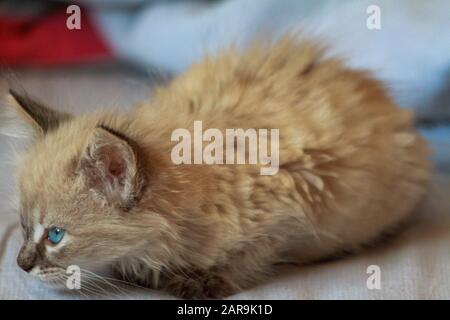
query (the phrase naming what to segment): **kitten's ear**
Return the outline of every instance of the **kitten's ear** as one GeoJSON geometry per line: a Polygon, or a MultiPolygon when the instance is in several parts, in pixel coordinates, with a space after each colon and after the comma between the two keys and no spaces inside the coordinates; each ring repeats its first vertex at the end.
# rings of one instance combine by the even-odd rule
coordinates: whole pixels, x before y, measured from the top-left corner
{"type": "Polygon", "coordinates": [[[122,135],[106,127],[102,126],[95,129],[91,136],[79,162],[78,171],[82,176],[89,189],[93,190],[111,205],[128,210],[132,208],[139,198],[145,183],[144,173],[139,168],[137,153],[132,142],[122,135]]]}
{"type": "Polygon", "coordinates": [[[22,138],[35,137],[41,137],[51,130],[55,129],[64,121],[70,119],[70,115],[53,110],[29,98],[28,96],[20,94],[13,90],[10,90],[6,98],[6,106],[0,106],[0,132],[9,136],[22,138]]]}

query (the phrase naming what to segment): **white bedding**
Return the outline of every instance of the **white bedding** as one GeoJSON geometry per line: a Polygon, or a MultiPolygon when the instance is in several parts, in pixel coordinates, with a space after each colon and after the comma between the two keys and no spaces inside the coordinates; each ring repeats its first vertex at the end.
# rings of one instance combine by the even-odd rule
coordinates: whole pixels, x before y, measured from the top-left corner
{"type": "MultiPolygon", "coordinates": [[[[365,299],[450,299],[450,174],[441,171],[436,173],[428,200],[399,235],[361,254],[334,261],[306,267],[285,267],[280,276],[274,278],[266,283],[232,297],[240,299],[365,299]],[[381,270],[381,290],[369,290],[365,284],[369,276],[366,272],[369,265],[378,265],[381,270]]],[[[125,79],[120,72],[105,71],[68,73],[59,72],[29,72],[19,76],[21,83],[32,94],[51,104],[78,112],[104,105],[129,105],[147,95],[146,82],[129,76],[125,79]]],[[[21,242],[21,236],[18,224],[18,216],[11,207],[10,203],[13,198],[12,166],[8,160],[13,158],[5,137],[0,138],[0,299],[83,299],[84,295],[56,291],[33,279],[18,268],[15,261],[21,242]]],[[[103,295],[104,298],[127,298],[158,299],[171,297],[158,292],[127,287],[119,290],[113,289],[103,295]]],[[[447,157],[439,160],[443,168],[450,162],[447,157]]],[[[6,83],[0,84],[0,94],[5,91],[6,83]]],[[[439,138],[450,142],[449,135],[443,138],[441,134],[439,138]]]]}

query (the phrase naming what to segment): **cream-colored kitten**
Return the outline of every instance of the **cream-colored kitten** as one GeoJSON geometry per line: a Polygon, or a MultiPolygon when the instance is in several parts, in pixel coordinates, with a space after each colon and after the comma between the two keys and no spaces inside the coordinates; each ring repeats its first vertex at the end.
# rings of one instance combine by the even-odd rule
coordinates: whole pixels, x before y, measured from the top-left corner
{"type": "Polygon", "coordinates": [[[270,47],[255,46],[242,53],[231,50],[213,58],[207,58],[168,85],[157,90],[152,100],[141,104],[128,114],[102,112],[76,117],[49,109],[12,91],[9,97],[9,106],[2,108],[1,122],[11,135],[27,134],[34,136],[34,143],[23,156],[18,176],[21,200],[21,213],[25,242],[18,257],[19,267],[48,281],[56,277],[70,265],[92,268],[110,266],[123,278],[137,283],[161,288],[181,297],[198,298],[224,297],[254,285],[272,273],[274,264],[281,262],[307,263],[358,248],[372,241],[407,217],[424,195],[430,171],[426,145],[413,128],[411,114],[395,106],[379,83],[364,72],[347,69],[337,60],[323,58],[319,49],[308,43],[301,44],[287,38],[270,47]],[[184,128],[192,132],[195,120],[203,121],[203,129],[252,128],[279,129],[279,169],[276,175],[260,175],[261,164],[239,165],[175,164],[170,158],[175,143],[170,139],[175,129],[184,128]]]}

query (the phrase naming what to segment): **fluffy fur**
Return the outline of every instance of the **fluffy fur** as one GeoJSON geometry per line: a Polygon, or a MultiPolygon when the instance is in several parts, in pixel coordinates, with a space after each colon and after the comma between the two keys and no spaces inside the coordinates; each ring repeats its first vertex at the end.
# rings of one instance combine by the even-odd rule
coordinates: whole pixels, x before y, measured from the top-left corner
{"type": "MultiPolygon", "coordinates": [[[[18,176],[21,199],[21,211],[26,241],[17,260],[24,270],[64,268],[75,263],[89,269],[109,265],[123,278],[141,284],[158,287],[185,298],[211,298],[224,297],[254,285],[272,273],[274,264],[282,262],[308,263],[346,251],[355,250],[372,241],[407,217],[425,194],[430,169],[426,144],[413,128],[411,113],[396,107],[378,82],[365,72],[346,69],[340,61],[322,57],[322,51],[314,45],[285,39],[272,46],[255,46],[242,53],[231,49],[216,57],[206,58],[167,86],[157,89],[151,101],[140,104],[131,113],[121,114],[104,111],[77,117],[62,115],[57,124],[52,111],[52,127],[37,131],[34,145],[25,152],[18,176]],[[275,176],[261,176],[258,165],[174,165],[170,157],[172,148],[171,133],[178,128],[192,129],[194,120],[203,120],[203,128],[278,128],[280,133],[280,169],[275,176]],[[53,226],[64,228],[67,234],[61,244],[53,245],[46,239],[46,230],[53,226]]],[[[27,121],[32,117],[36,123],[30,126],[43,128],[33,109],[25,108],[27,121]]],[[[17,98],[9,104],[16,110],[25,103],[17,98]]],[[[23,112],[17,112],[17,121],[23,118],[23,112]]]]}

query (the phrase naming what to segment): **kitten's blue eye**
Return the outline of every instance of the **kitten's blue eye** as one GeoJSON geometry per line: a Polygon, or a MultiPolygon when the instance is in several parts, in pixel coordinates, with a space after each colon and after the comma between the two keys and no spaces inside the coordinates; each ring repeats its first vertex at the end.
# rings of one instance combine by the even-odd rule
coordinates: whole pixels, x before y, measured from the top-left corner
{"type": "Polygon", "coordinates": [[[52,242],[53,244],[57,244],[63,239],[65,232],[65,230],[61,228],[53,227],[48,232],[48,240],[52,242]]]}

